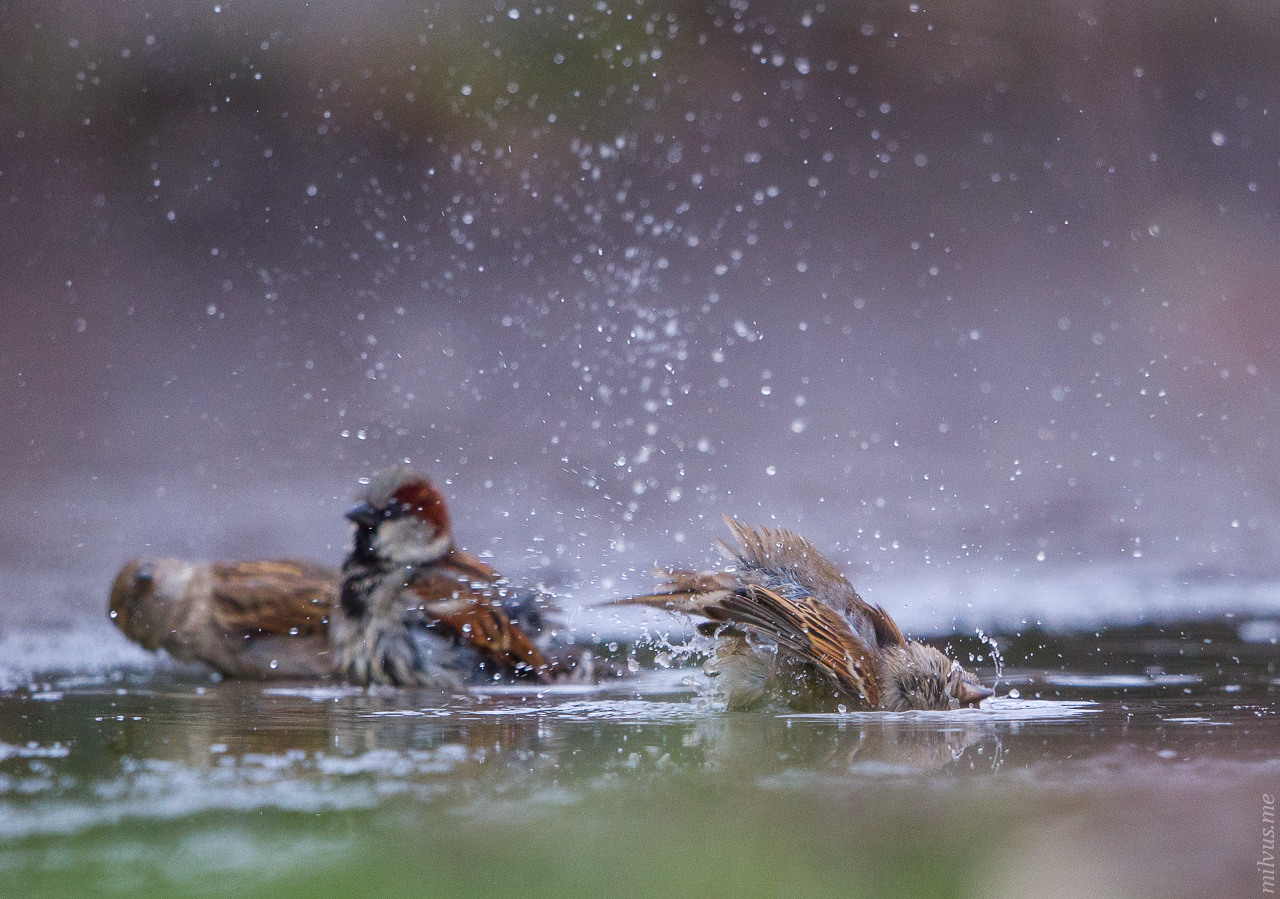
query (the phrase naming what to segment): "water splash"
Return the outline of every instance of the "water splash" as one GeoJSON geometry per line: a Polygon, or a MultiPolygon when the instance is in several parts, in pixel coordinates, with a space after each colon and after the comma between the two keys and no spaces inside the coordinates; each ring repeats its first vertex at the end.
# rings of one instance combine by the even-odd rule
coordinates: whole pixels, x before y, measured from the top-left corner
{"type": "Polygon", "coordinates": [[[998,642],[994,636],[986,634],[981,628],[976,628],[975,631],[979,641],[988,645],[991,647],[991,657],[995,664],[996,668],[996,675],[995,682],[997,683],[1002,679],[1004,666],[1004,660],[998,642]]]}

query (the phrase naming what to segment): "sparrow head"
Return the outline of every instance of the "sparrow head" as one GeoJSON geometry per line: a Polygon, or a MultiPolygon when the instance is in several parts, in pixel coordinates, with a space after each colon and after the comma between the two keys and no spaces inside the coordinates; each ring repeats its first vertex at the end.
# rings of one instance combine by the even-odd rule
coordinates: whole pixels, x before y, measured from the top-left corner
{"type": "Polygon", "coordinates": [[[194,573],[194,566],[177,559],[133,560],[125,564],[114,580],[110,591],[109,617],[121,631],[148,649],[157,649],[186,612],[186,591],[194,573]]]}
{"type": "Polygon", "coordinates": [[[345,514],[356,526],[354,556],[371,556],[383,562],[406,566],[436,561],[450,552],[453,546],[449,515],[443,495],[430,479],[408,468],[399,467],[377,472],[359,497],[363,500],[345,514]]]}
{"type": "Polygon", "coordinates": [[[911,640],[904,645],[886,647],[883,651],[880,681],[880,705],[885,711],[946,710],[964,707],[977,707],[982,700],[995,694],[993,690],[980,684],[975,676],[935,648],[911,640]]]}

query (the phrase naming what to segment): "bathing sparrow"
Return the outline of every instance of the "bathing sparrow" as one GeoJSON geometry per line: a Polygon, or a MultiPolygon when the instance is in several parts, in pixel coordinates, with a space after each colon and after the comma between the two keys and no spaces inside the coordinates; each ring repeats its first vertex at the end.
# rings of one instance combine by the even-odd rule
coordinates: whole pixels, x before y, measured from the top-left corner
{"type": "Polygon", "coordinates": [[[721,571],[670,570],[660,592],[619,601],[662,608],[708,620],[699,629],[717,637],[716,653],[705,669],[727,687],[729,708],[744,709],[778,701],[799,710],[840,708],[852,710],[943,710],[976,705],[995,692],[936,648],[906,638],[884,609],[863,600],[844,576],[809,540],[788,530],[750,526],[725,517],[737,545],[716,541],[733,564],[721,571]]]}
{"type": "Polygon", "coordinates": [[[342,675],[356,684],[385,683],[457,690],[469,684],[516,679],[537,682],[592,679],[597,673],[591,654],[557,640],[551,629],[549,599],[536,591],[515,589],[484,561],[456,546],[445,499],[431,479],[403,466],[373,475],[357,506],[346,514],[355,525],[353,549],[344,563],[340,600],[329,631],[342,675]]]}
{"type": "Polygon", "coordinates": [[[129,561],[115,578],[110,591],[109,617],[126,635],[148,649],[164,649],[181,661],[202,661],[227,676],[258,679],[327,677],[337,671],[327,636],[329,611],[337,603],[340,577],[337,571],[313,562],[286,559],[238,562],[191,562],[174,558],[129,561]]]}

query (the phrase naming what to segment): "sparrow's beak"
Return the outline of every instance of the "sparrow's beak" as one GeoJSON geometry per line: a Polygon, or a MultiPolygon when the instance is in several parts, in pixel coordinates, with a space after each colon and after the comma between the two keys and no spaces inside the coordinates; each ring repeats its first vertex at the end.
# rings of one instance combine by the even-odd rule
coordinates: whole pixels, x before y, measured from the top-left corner
{"type": "Polygon", "coordinates": [[[347,512],[346,517],[357,525],[365,527],[373,527],[379,523],[383,517],[380,511],[368,503],[361,503],[347,512]]]}
{"type": "Polygon", "coordinates": [[[982,700],[994,696],[995,690],[979,684],[974,684],[964,681],[960,681],[955,692],[955,698],[961,707],[977,707],[982,700]]]}

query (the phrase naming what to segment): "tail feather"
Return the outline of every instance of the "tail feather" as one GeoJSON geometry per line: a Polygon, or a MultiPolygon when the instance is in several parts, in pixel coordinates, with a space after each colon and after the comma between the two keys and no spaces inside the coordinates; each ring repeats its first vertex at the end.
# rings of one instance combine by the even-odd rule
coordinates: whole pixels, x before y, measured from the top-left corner
{"type": "Polygon", "coordinates": [[[670,570],[661,572],[667,577],[659,592],[614,601],[608,605],[644,605],[684,614],[716,620],[725,620],[717,605],[739,588],[738,580],[726,572],[702,572],[683,570],[670,570]]]}

